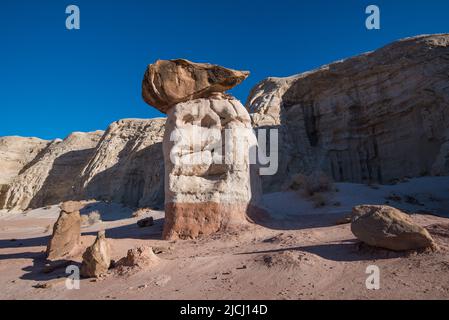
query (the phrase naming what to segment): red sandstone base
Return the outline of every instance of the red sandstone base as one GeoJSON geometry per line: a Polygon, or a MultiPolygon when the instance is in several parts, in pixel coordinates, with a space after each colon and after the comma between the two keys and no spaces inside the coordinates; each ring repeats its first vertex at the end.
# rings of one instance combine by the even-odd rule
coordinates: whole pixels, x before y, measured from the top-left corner
{"type": "Polygon", "coordinates": [[[210,202],[204,203],[169,203],[165,205],[165,221],[163,234],[163,238],[167,240],[180,239],[192,239],[213,234],[222,231],[232,231],[242,227],[248,225],[249,221],[248,216],[252,212],[256,211],[254,206],[246,204],[223,204],[210,202]]]}

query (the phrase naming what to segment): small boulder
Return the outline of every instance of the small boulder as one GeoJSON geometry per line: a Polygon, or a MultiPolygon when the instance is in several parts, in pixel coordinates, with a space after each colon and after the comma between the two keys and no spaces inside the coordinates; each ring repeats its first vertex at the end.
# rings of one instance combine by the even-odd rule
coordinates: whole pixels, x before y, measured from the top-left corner
{"type": "Polygon", "coordinates": [[[141,228],[152,226],[154,225],[154,221],[153,217],[148,217],[143,219],[142,219],[137,222],[137,225],[141,228]]]}
{"type": "Polygon", "coordinates": [[[414,223],[408,215],[394,208],[388,206],[366,205],[353,207],[351,227],[351,230],[356,237],[363,242],[372,246],[398,251],[414,250],[418,249],[429,248],[436,249],[436,244],[428,232],[420,226],[414,223]]]}
{"type": "Polygon", "coordinates": [[[143,246],[128,250],[127,256],[121,259],[117,262],[117,266],[122,267],[132,267],[145,268],[156,264],[161,260],[154,253],[152,247],[146,246],[143,246]]]}
{"type": "Polygon", "coordinates": [[[80,244],[81,230],[81,219],[79,211],[69,212],[62,210],[58,219],[53,228],[53,232],[47,247],[47,258],[50,260],[55,260],[72,255],[79,245],[80,244]]]}
{"type": "Polygon", "coordinates": [[[111,251],[109,244],[105,236],[105,231],[100,231],[93,245],[87,248],[83,255],[83,259],[81,269],[81,275],[86,278],[99,277],[107,272],[111,263],[110,253],[111,251]]]}

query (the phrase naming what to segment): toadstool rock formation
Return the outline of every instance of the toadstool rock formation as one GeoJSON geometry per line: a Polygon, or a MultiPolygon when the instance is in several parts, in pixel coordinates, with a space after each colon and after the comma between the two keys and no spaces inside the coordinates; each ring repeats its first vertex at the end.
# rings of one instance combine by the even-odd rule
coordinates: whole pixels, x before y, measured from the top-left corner
{"type": "Polygon", "coordinates": [[[143,81],[143,95],[146,101],[167,114],[163,144],[165,171],[165,222],[163,235],[164,239],[191,238],[240,227],[246,223],[248,211],[253,209],[253,203],[258,191],[256,175],[251,182],[249,151],[256,146],[256,140],[251,128],[251,121],[248,113],[241,103],[233,97],[223,94],[224,90],[231,88],[247,77],[248,73],[236,71],[217,66],[193,63],[183,60],[159,61],[149,66],[143,81]],[[154,92],[148,88],[160,88],[154,92]]]}

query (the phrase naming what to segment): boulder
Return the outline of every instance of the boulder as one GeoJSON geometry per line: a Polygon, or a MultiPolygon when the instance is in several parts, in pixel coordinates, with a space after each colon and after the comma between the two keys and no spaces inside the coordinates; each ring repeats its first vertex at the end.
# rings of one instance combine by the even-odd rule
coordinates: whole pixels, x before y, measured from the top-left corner
{"type": "Polygon", "coordinates": [[[387,206],[367,205],[353,207],[351,226],[351,230],[356,237],[363,242],[369,245],[396,251],[402,251],[429,248],[436,249],[436,244],[426,229],[414,223],[408,215],[395,208],[387,206]]]}
{"type": "Polygon", "coordinates": [[[111,264],[111,256],[110,258],[111,250],[108,241],[105,236],[105,232],[100,230],[93,245],[87,248],[83,255],[83,259],[81,269],[81,275],[86,278],[99,277],[107,272],[111,264]]]}
{"type": "Polygon", "coordinates": [[[153,217],[149,217],[138,220],[137,223],[138,227],[142,228],[152,226],[154,225],[154,221],[153,217]]]}
{"type": "Polygon", "coordinates": [[[47,256],[49,260],[55,260],[70,256],[74,253],[80,244],[81,230],[81,217],[79,211],[69,212],[62,210],[53,228],[53,232],[47,247],[47,256]]]}
{"type": "Polygon", "coordinates": [[[149,104],[165,114],[172,106],[178,103],[206,97],[215,92],[223,92],[232,88],[240,83],[249,76],[249,72],[234,70],[215,65],[204,63],[194,63],[184,59],[178,59],[174,60],[158,60],[153,64],[149,65],[146,71],[142,85],[142,93],[143,99],[149,104]]]}
{"type": "Polygon", "coordinates": [[[116,265],[118,268],[127,267],[132,267],[145,268],[157,264],[160,260],[154,253],[152,247],[145,246],[141,246],[136,248],[128,250],[127,256],[119,260],[116,265]]]}

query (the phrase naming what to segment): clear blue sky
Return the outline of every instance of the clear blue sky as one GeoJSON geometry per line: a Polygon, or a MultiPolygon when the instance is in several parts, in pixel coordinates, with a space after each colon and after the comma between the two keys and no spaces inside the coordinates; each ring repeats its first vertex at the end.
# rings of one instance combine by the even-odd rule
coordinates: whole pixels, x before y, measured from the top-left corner
{"type": "Polygon", "coordinates": [[[256,83],[269,76],[287,76],[308,70],[333,61],[375,49],[397,39],[418,34],[449,32],[449,0],[422,1],[414,0],[375,1],[355,0],[258,0],[228,0],[224,1],[206,0],[109,0],[39,0],[6,0],[1,2],[0,21],[0,136],[9,135],[34,136],[48,139],[67,136],[71,131],[89,131],[106,128],[110,123],[122,118],[150,118],[162,115],[141,100],[141,82],[146,65],[158,59],[185,58],[199,62],[209,62],[233,68],[251,71],[251,76],[231,92],[244,102],[250,90],[256,83]],[[368,31],[365,27],[365,7],[370,4],[377,4],[381,10],[381,31],[368,31]],[[77,4],[81,11],[81,30],[71,32],[65,28],[65,7],[70,4],[77,4]]]}

